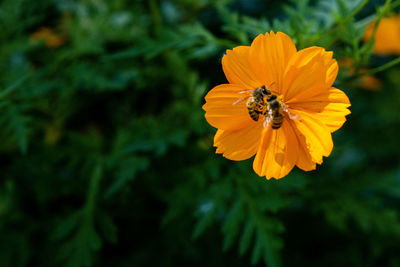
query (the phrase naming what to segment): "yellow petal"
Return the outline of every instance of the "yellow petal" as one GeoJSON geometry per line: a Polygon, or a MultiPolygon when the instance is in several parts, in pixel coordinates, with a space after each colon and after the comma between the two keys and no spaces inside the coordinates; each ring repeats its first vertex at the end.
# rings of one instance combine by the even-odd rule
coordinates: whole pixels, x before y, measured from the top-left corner
{"type": "Polygon", "coordinates": [[[227,79],[229,83],[239,85],[247,89],[254,89],[262,85],[256,78],[251,68],[249,61],[249,54],[250,46],[240,46],[231,50],[227,50],[222,59],[222,64],[223,70],[227,79]]]}
{"type": "Polygon", "coordinates": [[[285,71],[282,92],[286,104],[288,104],[304,100],[319,94],[323,91],[328,90],[332,85],[337,76],[338,66],[336,60],[332,59],[332,52],[326,52],[322,47],[309,47],[298,52],[291,58],[285,71]]]}
{"type": "Polygon", "coordinates": [[[333,59],[332,58],[333,53],[332,52],[328,52],[324,54],[323,54],[325,61],[325,66],[328,66],[328,69],[326,79],[326,85],[328,85],[327,88],[328,88],[333,84],[336,79],[338,73],[339,67],[337,61],[333,59]]]}
{"type": "Polygon", "coordinates": [[[270,86],[273,93],[280,94],[280,89],[282,84],[283,74],[286,67],[290,59],[297,51],[293,42],[289,36],[281,32],[275,34],[272,30],[270,33],[262,34],[258,35],[251,44],[249,60],[258,81],[263,85],[270,86]]]}
{"type": "Polygon", "coordinates": [[[346,108],[347,104],[328,104],[321,113],[313,114],[313,115],[321,121],[323,121],[326,126],[329,130],[331,132],[333,132],[339,129],[343,125],[346,120],[346,116],[350,114],[352,112],[346,108]]]}
{"type": "MultiPolygon", "coordinates": [[[[400,54],[400,15],[392,15],[391,17],[382,19],[375,34],[374,43],[374,54],[385,55],[400,54]]],[[[365,33],[364,40],[367,41],[371,38],[375,22],[372,22],[366,29],[365,33]]]]}
{"type": "Polygon", "coordinates": [[[351,113],[348,107],[350,106],[350,102],[348,98],[344,92],[338,89],[331,87],[330,89],[315,96],[308,99],[297,102],[290,104],[290,109],[297,113],[296,110],[299,110],[307,112],[324,123],[331,132],[333,132],[340,128],[346,120],[345,116],[351,113]]]}
{"type": "Polygon", "coordinates": [[[292,169],[297,160],[298,154],[298,143],[294,131],[286,119],[280,129],[274,130],[270,127],[263,130],[260,145],[253,163],[253,167],[256,173],[260,176],[266,176],[267,179],[274,178],[278,179],[287,175],[292,169]]]}
{"type": "Polygon", "coordinates": [[[228,131],[218,130],[214,138],[214,144],[217,148],[216,153],[222,153],[224,157],[233,160],[244,160],[254,156],[258,148],[260,142],[263,126],[263,122],[252,124],[248,127],[238,130],[232,131],[228,131]]]}
{"type": "Polygon", "coordinates": [[[325,125],[325,124],[318,119],[311,115],[306,112],[300,111],[295,111],[301,118],[301,120],[293,120],[298,130],[305,138],[306,148],[309,152],[313,161],[321,165],[323,156],[329,156],[331,152],[333,147],[333,143],[331,133],[329,129],[325,125]]]}
{"type": "Polygon", "coordinates": [[[205,97],[206,102],[203,106],[203,108],[206,112],[205,117],[209,124],[219,129],[228,130],[233,130],[242,128],[255,123],[249,115],[246,105],[246,99],[235,104],[241,98],[245,97],[245,94],[240,94],[239,92],[244,90],[244,88],[236,85],[227,84],[223,84],[213,88],[205,97]]]}
{"type": "Polygon", "coordinates": [[[299,146],[298,153],[297,161],[296,162],[296,166],[305,171],[310,171],[316,169],[316,164],[312,159],[309,151],[308,150],[304,135],[297,129],[294,122],[290,120],[290,126],[294,129],[299,146]]]}

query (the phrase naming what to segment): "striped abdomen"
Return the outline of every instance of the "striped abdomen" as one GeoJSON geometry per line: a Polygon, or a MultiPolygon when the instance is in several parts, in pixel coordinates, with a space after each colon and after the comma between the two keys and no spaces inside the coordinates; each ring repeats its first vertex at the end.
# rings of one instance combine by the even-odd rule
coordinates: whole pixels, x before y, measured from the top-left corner
{"type": "Polygon", "coordinates": [[[267,103],[268,101],[270,111],[269,112],[271,120],[271,125],[272,129],[279,129],[282,125],[284,118],[283,110],[282,106],[280,102],[274,94],[267,99],[267,103]]]}
{"type": "Polygon", "coordinates": [[[256,97],[251,96],[248,100],[247,102],[247,106],[248,112],[250,116],[254,121],[258,121],[259,117],[259,113],[260,115],[262,113],[263,105],[262,100],[261,100],[256,97]]]}
{"type": "Polygon", "coordinates": [[[279,129],[282,125],[284,118],[284,114],[280,111],[282,110],[278,110],[274,112],[273,113],[272,119],[271,121],[271,125],[272,129],[279,129]]]}

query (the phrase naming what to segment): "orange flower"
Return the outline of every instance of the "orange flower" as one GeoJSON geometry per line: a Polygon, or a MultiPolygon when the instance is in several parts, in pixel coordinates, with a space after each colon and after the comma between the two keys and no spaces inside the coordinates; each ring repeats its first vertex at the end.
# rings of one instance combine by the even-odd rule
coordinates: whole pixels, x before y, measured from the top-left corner
{"type": "Polygon", "coordinates": [[[358,86],[365,89],[372,91],[379,91],[382,87],[382,83],[380,80],[375,77],[371,75],[365,75],[367,76],[362,76],[361,79],[358,84],[355,84],[358,86]]]}
{"type": "MultiPolygon", "coordinates": [[[[381,20],[375,35],[374,52],[376,54],[385,55],[400,54],[400,15],[393,15],[388,18],[384,18],[381,20]]],[[[364,40],[367,41],[371,38],[373,30],[375,23],[371,23],[366,29],[364,37],[364,40]]]]}
{"type": "MultiPolygon", "coordinates": [[[[367,76],[362,76],[357,80],[355,82],[351,84],[351,86],[358,87],[368,90],[373,91],[377,91],[381,89],[383,85],[381,81],[374,76],[370,75],[365,75],[367,76]]],[[[356,70],[353,66],[355,62],[350,58],[344,57],[340,59],[339,60],[339,66],[344,68],[345,72],[349,75],[354,75],[356,70]]],[[[366,71],[366,69],[365,68],[358,70],[361,71],[366,71]]]]}
{"type": "Polygon", "coordinates": [[[254,171],[260,176],[266,176],[266,179],[283,177],[289,173],[295,165],[306,171],[316,169],[316,163],[321,164],[324,156],[329,156],[333,147],[331,133],[340,128],[346,120],[345,116],[351,112],[346,108],[350,106],[349,98],[340,90],[332,87],[338,72],[337,62],[332,57],[333,53],[318,47],[312,47],[297,51],[293,41],[285,34],[280,32],[276,33],[271,32],[264,35],[260,34],[250,46],[240,46],[228,51],[222,60],[222,66],[229,83],[216,86],[205,97],[206,102],[203,107],[207,121],[218,130],[214,138],[214,144],[217,148],[216,152],[231,160],[244,160],[256,155],[253,164],[254,171]],[[263,98],[257,114],[260,119],[256,121],[251,118],[246,105],[255,89],[264,86],[268,87],[271,92],[263,98]],[[272,124],[279,119],[279,114],[284,116],[281,126],[277,129],[272,129],[272,124]],[[274,108],[270,101],[272,95],[277,96],[279,110],[274,108]]]}
{"type": "Polygon", "coordinates": [[[37,31],[30,36],[30,40],[32,43],[36,43],[42,41],[44,41],[47,47],[54,48],[58,47],[64,44],[64,40],[61,36],[54,33],[51,29],[46,27],[42,27],[37,31]]]}

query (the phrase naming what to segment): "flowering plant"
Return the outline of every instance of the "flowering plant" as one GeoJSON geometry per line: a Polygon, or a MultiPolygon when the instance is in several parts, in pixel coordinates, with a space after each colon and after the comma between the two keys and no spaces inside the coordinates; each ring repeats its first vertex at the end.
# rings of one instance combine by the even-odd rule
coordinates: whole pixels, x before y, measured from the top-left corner
{"type": "Polygon", "coordinates": [[[342,126],[349,111],[350,102],[346,95],[340,90],[332,86],[338,73],[338,64],[332,57],[333,53],[319,47],[311,47],[298,51],[290,37],[280,32],[276,33],[272,32],[259,35],[250,46],[240,46],[228,51],[222,60],[223,69],[229,83],[214,87],[205,97],[206,103],[203,107],[207,121],[218,130],[214,138],[214,144],[217,148],[216,152],[231,160],[244,160],[256,155],[253,163],[253,167],[256,173],[267,178],[281,178],[288,174],[295,165],[306,171],[316,169],[316,163],[321,164],[324,156],[329,156],[333,147],[331,134],[342,126]],[[265,112],[258,112],[263,116],[263,120],[253,120],[250,115],[252,102],[240,101],[245,98],[253,99],[252,93],[257,88],[264,87],[269,84],[270,95],[278,97],[280,109],[275,115],[271,105],[264,99],[260,100],[265,107],[265,112]],[[274,129],[272,123],[280,116],[282,121],[278,128],[274,129]]]}

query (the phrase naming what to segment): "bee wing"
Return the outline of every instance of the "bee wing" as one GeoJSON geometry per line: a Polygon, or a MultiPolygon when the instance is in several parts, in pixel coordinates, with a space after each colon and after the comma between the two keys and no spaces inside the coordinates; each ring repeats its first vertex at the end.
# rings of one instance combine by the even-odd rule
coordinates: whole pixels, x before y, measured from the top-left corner
{"type": "Polygon", "coordinates": [[[235,101],[232,105],[235,105],[245,100],[247,98],[239,98],[239,99],[235,101]]]}
{"type": "Polygon", "coordinates": [[[237,93],[242,94],[254,91],[254,89],[248,89],[250,90],[246,90],[240,91],[237,93]]]}
{"type": "Polygon", "coordinates": [[[267,129],[270,125],[271,123],[271,117],[270,116],[266,116],[263,124],[263,127],[267,129]]]}
{"type": "MultiPolygon", "coordinates": [[[[248,96],[241,98],[240,98],[231,105],[235,105],[249,98],[249,94],[248,96]]],[[[240,94],[243,94],[248,93],[254,91],[254,89],[248,89],[250,90],[245,90],[237,92],[240,94]]]]}
{"type": "Polygon", "coordinates": [[[297,114],[291,112],[288,108],[284,106],[283,109],[288,115],[291,120],[297,120],[301,121],[301,117],[297,114]]]}

